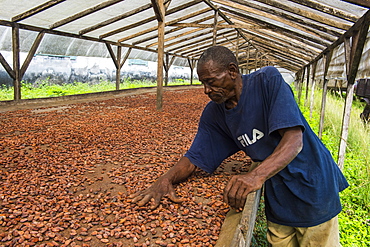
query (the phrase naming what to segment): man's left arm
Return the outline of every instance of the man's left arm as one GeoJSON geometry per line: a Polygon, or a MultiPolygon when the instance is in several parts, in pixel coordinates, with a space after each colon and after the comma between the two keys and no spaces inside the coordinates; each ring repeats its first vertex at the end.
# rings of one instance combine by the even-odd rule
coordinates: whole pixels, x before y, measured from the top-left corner
{"type": "Polygon", "coordinates": [[[251,171],[245,174],[233,176],[225,188],[224,193],[224,201],[237,210],[242,210],[248,194],[261,188],[266,180],[272,177],[288,165],[298,154],[301,150],[303,145],[302,136],[302,127],[297,126],[278,130],[278,131],[282,138],[272,154],[265,159],[260,165],[251,171]]]}

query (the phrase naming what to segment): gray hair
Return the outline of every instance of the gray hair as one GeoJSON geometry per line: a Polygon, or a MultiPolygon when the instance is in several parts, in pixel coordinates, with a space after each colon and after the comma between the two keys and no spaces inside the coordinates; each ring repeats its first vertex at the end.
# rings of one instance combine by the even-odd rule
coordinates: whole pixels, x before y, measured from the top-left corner
{"type": "Polygon", "coordinates": [[[230,63],[234,63],[238,68],[238,63],[234,54],[228,48],[221,46],[212,46],[203,52],[198,62],[198,67],[204,64],[209,61],[212,61],[216,63],[221,67],[219,68],[227,69],[230,63]]]}

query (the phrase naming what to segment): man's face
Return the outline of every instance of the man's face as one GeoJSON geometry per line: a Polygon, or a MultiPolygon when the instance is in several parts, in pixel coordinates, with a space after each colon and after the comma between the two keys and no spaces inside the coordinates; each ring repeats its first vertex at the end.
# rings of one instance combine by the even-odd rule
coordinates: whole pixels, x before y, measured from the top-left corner
{"type": "Polygon", "coordinates": [[[229,70],[225,69],[222,69],[219,65],[212,61],[209,61],[197,67],[197,71],[199,79],[204,86],[204,93],[208,95],[211,100],[219,104],[224,102],[234,96],[235,83],[230,76],[229,70]]]}

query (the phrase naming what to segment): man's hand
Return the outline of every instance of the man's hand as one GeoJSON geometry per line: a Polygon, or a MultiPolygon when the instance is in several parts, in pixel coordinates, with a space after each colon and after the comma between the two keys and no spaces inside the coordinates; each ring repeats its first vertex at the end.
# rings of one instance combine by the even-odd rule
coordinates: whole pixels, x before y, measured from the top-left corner
{"type": "Polygon", "coordinates": [[[174,166],[163,175],[154,183],[147,189],[143,191],[138,192],[129,196],[132,200],[133,203],[137,203],[140,207],[144,205],[150,201],[153,201],[152,205],[149,209],[155,209],[159,205],[161,200],[164,196],[168,196],[170,200],[176,203],[182,202],[182,199],[178,198],[175,192],[173,185],[185,180],[195,171],[196,167],[192,164],[188,158],[182,157],[174,166]]]}
{"type": "Polygon", "coordinates": [[[247,198],[248,194],[262,188],[264,181],[255,177],[252,173],[249,173],[241,175],[236,175],[232,177],[225,188],[224,193],[224,201],[230,205],[230,206],[238,211],[242,211],[247,198]]]}
{"type": "Polygon", "coordinates": [[[300,126],[290,128],[280,129],[278,131],[282,138],[272,154],[265,159],[261,164],[251,171],[245,174],[233,176],[225,188],[224,195],[224,201],[234,208],[238,211],[242,211],[248,194],[262,188],[264,182],[275,175],[289,164],[298,154],[301,151],[303,143],[302,138],[302,130],[300,126]]]}
{"type": "Polygon", "coordinates": [[[156,182],[147,189],[143,191],[140,191],[136,193],[129,196],[132,200],[133,203],[137,203],[140,207],[146,204],[150,201],[152,201],[152,205],[149,209],[154,209],[158,207],[163,196],[167,195],[171,201],[175,202],[176,203],[181,203],[182,199],[177,197],[173,186],[171,182],[167,179],[163,178],[159,178],[156,182]]]}

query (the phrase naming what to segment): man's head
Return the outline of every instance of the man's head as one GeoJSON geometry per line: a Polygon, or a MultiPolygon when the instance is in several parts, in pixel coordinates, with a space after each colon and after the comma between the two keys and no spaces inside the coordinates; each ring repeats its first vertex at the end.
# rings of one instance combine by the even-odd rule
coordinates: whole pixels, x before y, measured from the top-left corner
{"type": "Polygon", "coordinates": [[[232,63],[238,66],[238,63],[235,56],[234,55],[228,48],[221,46],[213,46],[204,51],[204,52],[201,56],[198,62],[198,68],[206,63],[210,61],[212,61],[219,66],[221,66],[218,68],[222,68],[227,69],[230,63],[232,63]]]}
{"type": "Polygon", "coordinates": [[[241,92],[241,79],[236,58],[232,52],[225,47],[219,46],[214,46],[209,48],[203,53],[198,62],[197,71],[199,79],[204,85],[204,92],[209,96],[211,100],[217,103],[221,103],[225,102],[229,104],[232,100],[237,102],[241,92]]]}

